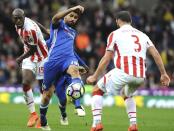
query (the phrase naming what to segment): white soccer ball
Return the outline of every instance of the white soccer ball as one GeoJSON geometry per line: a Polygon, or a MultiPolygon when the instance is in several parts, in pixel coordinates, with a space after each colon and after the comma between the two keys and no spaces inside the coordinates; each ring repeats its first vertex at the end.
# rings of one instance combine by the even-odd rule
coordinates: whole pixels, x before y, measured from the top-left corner
{"type": "Polygon", "coordinates": [[[85,89],[83,85],[79,83],[74,83],[70,84],[67,88],[66,92],[68,96],[72,97],[73,99],[77,99],[81,98],[84,94],[85,93],[85,89]]]}

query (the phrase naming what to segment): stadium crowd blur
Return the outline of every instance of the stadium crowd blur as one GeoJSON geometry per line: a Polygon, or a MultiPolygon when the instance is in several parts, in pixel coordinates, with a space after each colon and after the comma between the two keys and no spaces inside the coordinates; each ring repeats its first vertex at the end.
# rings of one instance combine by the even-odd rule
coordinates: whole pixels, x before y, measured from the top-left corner
{"type": "MultiPolygon", "coordinates": [[[[116,28],[114,16],[118,10],[128,10],[131,12],[133,21],[133,26],[141,30],[146,33],[152,40],[159,51],[161,55],[167,71],[171,78],[171,87],[174,87],[174,42],[174,7],[173,0],[159,0],[153,7],[149,12],[145,11],[135,6],[134,0],[98,0],[94,1],[88,0],[1,0],[0,3],[0,86],[5,85],[16,85],[21,84],[21,74],[20,70],[16,64],[15,60],[19,55],[23,53],[23,46],[16,32],[13,24],[11,20],[11,14],[14,8],[18,7],[25,10],[26,16],[41,23],[48,28],[50,23],[51,18],[58,10],[62,10],[67,8],[70,6],[80,4],[84,5],[86,9],[75,28],[77,29],[78,33],[76,40],[76,48],[78,53],[85,61],[90,68],[89,76],[96,68],[100,59],[103,55],[105,51],[107,37],[111,31],[115,30],[116,28]]],[[[154,88],[159,86],[159,77],[160,75],[158,70],[150,56],[148,56],[146,61],[147,65],[147,79],[145,87],[150,88],[154,88]]],[[[112,68],[113,64],[111,63],[108,69],[112,68]]],[[[87,75],[83,77],[85,78],[87,75]]]]}

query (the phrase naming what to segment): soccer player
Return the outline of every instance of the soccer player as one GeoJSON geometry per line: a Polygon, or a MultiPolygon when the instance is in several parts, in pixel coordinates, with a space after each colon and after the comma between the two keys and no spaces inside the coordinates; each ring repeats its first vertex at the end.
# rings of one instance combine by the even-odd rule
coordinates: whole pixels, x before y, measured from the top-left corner
{"type": "Polygon", "coordinates": [[[130,125],[127,131],[138,131],[136,119],[136,104],[133,98],[132,99],[133,94],[138,87],[144,82],[145,76],[145,66],[146,52],[149,52],[151,54],[157,65],[161,74],[160,79],[162,86],[168,86],[170,81],[165,69],[161,58],[157,50],[147,35],[131,26],[132,21],[129,12],[125,11],[120,11],[116,17],[116,23],[118,26],[120,28],[112,32],[109,36],[107,41],[107,45],[105,54],[100,61],[99,65],[94,74],[87,78],[87,83],[94,83],[98,78],[109,63],[112,58],[114,57],[115,68],[103,76],[94,87],[92,95],[92,104],[93,122],[92,127],[90,131],[102,131],[103,127],[101,122],[102,108],[102,98],[103,94],[107,92],[111,92],[117,94],[121,93],[125,101],[126,110],[130,121],[130,125]]]}
{"type": "MultiPolygon", "coordinates": [[[[71,84],[72,79],[71,79],[70,75],[69,75],[65,73],[66,74],[62,75],[60,79],[56,82],[57,84],[55,88],[56,92],[55,92],[57,96],[59,99],[60,104],[59,106],[61,113],[61,121],[60,121],[62,125],[68,125],[68,120],[66,116],[67,116],[66,113],[66,87],[70,84],[71,84]]],[[[50,49],[52,42],[51,44],[53,34],[50,34],[50,31],[53,32],[51,26],[50,29],[46,29],[43,25],[37,22],[37,23],[41,30],[46,36],[45,37],[50,39],[45,40],[47,41],[46,42],[48,49],[50,49]]],[[[85,63],[78,55],[74,50],[74,53],[77,59],[80,66],[79,67],[80,74],[84,74],[89,71],[89,68],[85,63]]],[[[80,103],[80,99],[75,99],[77,100],[73,100],[74,106],[75,104],[76,114],[81,117],[86,115],[84,108],[82,107],[80,103]]]]}
{"type": "Polygon", "coordinates": [[[53,33],[51,41],[51,45],[48,56],[48,60],[44,65],[44,83],[43,87],[44,89],[41,102],[40,108],[41,128],[45,130],[51,130],[47,122],[46,116],[49,102],[52,95],[53,94],[47,93],[51,91],[54,92],[53,86],[58,78],[60,78],[63,73],[66,73],[70,75],[73,83],[78,83],[82,85],[83,87],[82,82],[80,77],[79,70],[78,61],[74,53],[74,41],[76,34],[76,32],[71,26],[75,24],[84,10],[84,8],[83,7],[79,5],[68,9],[64,11],[59,12],[53,16],[51,25],[53,33]]]}
{"type": "Polygon", "coordinates": [[[24,94],[24,98],[26,102],[28,108],[30,112],[31,113],[28,121],[27,126],[30,127],[34,126],[39,117],[38,116],[35,110],[34,100],[33,95],[32,88],[32,84],[35,78],[38,80],[40,80],[40,84],[43,77],[43,68],[44,60],[47,56],[48,53],[46,44],[39,27],[38,26],[35,22],[25,16],[24,12],[22,9],[16,8],[12,13],[12,19],[15,25],[17,33],[19,34],[21,40],[24,45],[24,53],[16,59],[16,62],[20,65],[22,62],[22,76],[23,80],[22,82],[24,94]]]}

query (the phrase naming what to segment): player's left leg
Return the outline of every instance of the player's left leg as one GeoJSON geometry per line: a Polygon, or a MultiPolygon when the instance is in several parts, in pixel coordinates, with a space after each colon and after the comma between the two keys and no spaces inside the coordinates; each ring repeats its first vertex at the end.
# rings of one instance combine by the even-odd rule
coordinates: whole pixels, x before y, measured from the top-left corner
{"type": "Polygon", "coordinates": [[[92,93],[92,103],[91,103],[93,118],[93,122],[92,127],[90,131],[102,131],[103,129],[103,125],[101,123],[102,112],[103,104],[103,96],[104,92],[97,86],[99,85],[95,85],[92,93]]]}
{"type": "Polygon", "coordinates": [[[86,114],[84,107],[82,106],[80,100],[82,99],[78,98],[80,99],[73,100],[73,101],[75,108],[75,114],[77,114],[77,116],[82,117],[84,117],[86,114]]]}
{"type": "Polygon", "coordinates": [[[91,107],[92,105],[93,122],[92,126],[91,131],[102,131],[103,129],[102,123],[101,120],[102,115],[103,101],[103,95],[106,91],[109,95],[110,94],[116,95],[120,93],[120,91],[124,84],[124,82],[121,76],[122,76],[121,71],[115,68],[106,74],[98,81],[93,90],[92,97],[92,101],[91,107]]]}
{"type": "MultiPolygon", "coordinates": [[[[84,107],[82,106],[80,101],[81,99],[80,97],[79,99],[73,100],[73,103],[75,107],[75,114],[76,114],[81,117],[85,116],[86,114],[84,107]]],[[[74,80],[70,75],[66,74],[65,76],[67,85],[70,85],[72,83],[76,83],[80,82],[78,83],[83,84],[82,80],[81,82],[81,77],[80,80],[76,81],[75,82],[75,78],[74,80]]]]}

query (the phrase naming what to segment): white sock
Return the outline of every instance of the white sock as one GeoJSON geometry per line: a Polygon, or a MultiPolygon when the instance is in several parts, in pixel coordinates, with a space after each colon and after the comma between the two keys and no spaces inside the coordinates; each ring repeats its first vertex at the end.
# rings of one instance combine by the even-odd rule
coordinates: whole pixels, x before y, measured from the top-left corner
{"type": "Polygon", "coordinates": [[[131,96],[129,99],[128,97],[125,101],[126,110],[128,115],[128,117],[130,121],[130,125],[138,123],[136,121],[136,104],[133,98],[131,96]]]}
{"type": "Polygon", "coordinates": [[[91,103],[93,118],[93,123],[92,127],[95,127],[97,125],[95,124],[101,123],[101,117],[102,113],[103,101],[102,96],[98,95],[94,95],[92,98],[92,105],[91,103]]]}
{"type": "Polygon", "coordinates": [[[30,90],[29,90],[26,92],[24,92],[24,98],[26,102],[26,104],[30,112],[31,113],[35,112],[35,107],[33,93],[31,88],[30,90]]]}

